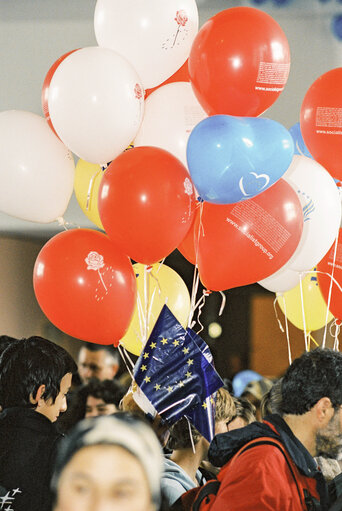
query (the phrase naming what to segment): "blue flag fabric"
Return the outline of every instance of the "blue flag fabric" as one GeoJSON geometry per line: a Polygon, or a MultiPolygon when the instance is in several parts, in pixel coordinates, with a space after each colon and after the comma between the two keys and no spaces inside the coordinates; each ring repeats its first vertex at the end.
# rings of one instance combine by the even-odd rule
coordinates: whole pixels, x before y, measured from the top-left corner
{"type": "Polygon", "coordinates": [[[163,419],[172,424],[184,416],[188,417],[197,430],[210,441],[214,435],[214,394],[224,383],[214,368],[210,351],[205,342],[191,329],[185,330],[165,304],[160,314],[153,330],[134,368],[134,377],[136,382],[163,419]]]}

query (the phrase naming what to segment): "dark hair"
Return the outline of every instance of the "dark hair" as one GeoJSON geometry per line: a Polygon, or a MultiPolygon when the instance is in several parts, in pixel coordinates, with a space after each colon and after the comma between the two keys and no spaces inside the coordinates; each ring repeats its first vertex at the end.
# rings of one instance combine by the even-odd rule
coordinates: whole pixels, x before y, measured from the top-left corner
{"type": "Polygon", "coordinates": [[[52,398],[53,403],[60,391],[60,383],[64,375],[68,373],[73,373],[77,371],[77,366],[70,354],[63,348],[44,338],[37,336],[33,336],[12,342],[3,353],[0,359],[0,402],[3,408],[18,406],[25,407],[37,407],[30,402],[30,396],[35,396],[39,387],[45,384],[45,390],[42,398],[45,400],[52,398]]]}
{"type": "Polygon", "coordinates": [[[295,359],[286,372],[283,378],[281,386],[282,392],[282,398],[281,411],[285,414],[289,414],[302,415],[311,409],[321,398],[325,397],[329,398],[334,408],[342,404],[342,353],[327,349],[318,348],[310,352],[303,353],[299,358],[295,359]]]}
{"type": "Polygon", "coordinates": [[[236,415],[232,420],[238,417],[242,418],[247,424],[249,424],[255,421],[256,421],[256,407],[247,399],[243,397],[238,398],[234,396],[233,398],[236,409],[236,415]]]}
{"type": "Polygon", "coordinates": [[[101,345],[87,342],[82,345],[80,349],[84,348],[92,352],[103,351],[104,351],[110,356],[111,356],[114,361],[119,364],[120,360],[120,356],[118,350],[116,349],[111,345],[101,345]]]}
{"type": "Polygon", "coordinates": [[[186,417],[183,417],[170,427],[170,436],[168,441],[167,446],[170,450],[174,450],[190,448],[192,447],[191,438],[192,435],[193,442],[195,445],[198,443],[202,436],[192,424],[188,420],[186,417]],[[190,435],[190,430],[191,430],[191,436],[190,435]]]}
{"type": "Polygon", "coordinates": [[[276,413],[281,415],[282,393],[281,387],[282,385],[282,378],[276,380],[270,390],[264,395],[261,401],[260,408],[262,418],[266,417],[267,415],[276,413]]]}
{"type": "Polygon", "coordinates": [[[119,404],[125,393],[124,389],[117,381],[113,380],[106,380],[100,381],[96,379],[92,379],[89,383],[82,386],[78,391],[78,396],[80,400],[86,403],[88,396],[92,396],[98,399],[102,399],[106,403],[115,405],[119,408],[119,404]]]}
{"type": "Polygon", "coordinates": [[[2,353],[12,342],[13,342],[17,340],[16,338],[5,335],[1,335],[0,338],[0,357],[2,353]]]}

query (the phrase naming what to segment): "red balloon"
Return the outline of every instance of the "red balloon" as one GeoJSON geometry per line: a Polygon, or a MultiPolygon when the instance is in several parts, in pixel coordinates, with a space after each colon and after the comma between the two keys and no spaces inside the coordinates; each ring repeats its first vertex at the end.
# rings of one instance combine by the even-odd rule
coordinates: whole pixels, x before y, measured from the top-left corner
{"type": "Polygon", "coordinates": [[[109,239],[105,234],[89,229],[75,229],[60,233],[49,240],[40,251],[34,266],[33,284],[37,300],[44,313],[52,323],[67,334],[85,341],[106,345],[118,344],[128,328],[134,310],[136,294],[136,279],[131,261],[109,239]]]}
{"type": "MultiPolygon", "coordinates": [[[[206,288],[212,291],[218,291],[254,283],[272,274],[283,266],[294,252],[300,240],[303,227],[303,216],[301,204],[296,193],[288,183],[281,178],[276,184],[254,198],[234,204],[218,205],[205,202],[203,208],[198,246],[198,264],[201,281],[206,288]]],[[[196,217],[197,225],[200,217],[196,217]]]]}
{"type": "Polygon", "coordinates": [[[186,235],[192,223],[195,203],[194,188],[189,175],[183,164],[170,153],[160,148],[143,146],[134,148],[119,155],[108,167],[102,179],[99,191],[98,207],[102,223],[109,237],[127,254],[136,261],[145,264],[152,264],[167,256],[176,248],[186,235]]]}
{"type": "Polygon", "coordinates": [[[172,76],[167,79],[161,84],[153,88],[147,89],[146,88],[145,95],[145,99],[153,92],[159,88],[167,84],[177,82],[188,82],[190,81],[188,68],[188,60],[186,60],[186,61],[172,76]]]}
{"type": "Polygon", "coordinates": [[[193,42],[189,58],[189,73],[192,86],[198,100],[208,115],[221,114],[240,116],[257,116],[261,114],[275,102],[287,82],[290,66],[290,52],[287,39],[282,29],[274,19],[263,11],[249,7],[233,7],[220,12],[207,21],[201,28],[193,42]]]}
{"type": "Polygon", "coordinates": [[[45,77],[42,88],[41,100],[43,113],[51,129],[52,129],[56,136],[58,136],[55,130],[51,121],[48,106],[48,97],[50,84],[53,76],[56,70],[66,57],[73,53],[78,49],[67,52],[58,59],[55,62],[50,68],[48,72],[45,77]]]}
{"type": "Polygon", "coordinates": [[[342,87],[342,67],[333,69],[322,75],[314,82],[308,90],[305,96],[301,107],[300,120],[300,126],[302,135],[305,143],[308,149],[316,161],[320,163],[334,178],[342,179],[342,97],[341,93],[342,87]]]}
{"type": "Polygon", "coordinates": [[[193,222],[187,234],[180,244],[179,244],[177,248],[182,255],[191,263],[195,265],[196,263],[196,253],[194,241],[194,226],[195,222],[193,222]]]}
{"type": "MultiPolygon", "coordinates": [[[[317,266],[317,277],[320,290],[327,305],[329,301],[329,295],[331,283],[331,279],[329,275],[333,273],[333,277],[342,289],[342,228],[339,231],[335,257],[335,241],[327,253],[317,266]]],[[[335,318],[342,319],[342,292],[333,280],[332,282],[329,310],[335,318]]]]}

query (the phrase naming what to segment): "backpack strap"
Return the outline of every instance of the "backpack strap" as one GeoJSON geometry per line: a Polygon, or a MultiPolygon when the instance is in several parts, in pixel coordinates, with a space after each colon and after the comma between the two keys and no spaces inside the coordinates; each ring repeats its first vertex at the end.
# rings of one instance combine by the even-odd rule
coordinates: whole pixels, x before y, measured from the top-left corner
{"type": "Polygon", "coordinates": [[[197,494],[195,499],[192,505],[192,511],[199,511],[201,505],[204,500],[207,505],[211,501],[211,495],[215,497],[219,489],[221,482],[217,480],[210,480],[210,481],[203,485],[197,494]]]}
{"type": "Polygon", "coordinates": [[[280,443],[271,439],[266,440],[260,440],[252,441],[244,447],[237,453],[236,458],[248,450],[255,446],[262,445],[271,445],[277,447],[279,451],[283,454],[293,479],[295,483],[301,504],[303,509],[307,509],[306,503],[307,497],[303,502],[303,496],[300,490],[293,468],[288,458],[288,456],[285,450],[280,443]]]}

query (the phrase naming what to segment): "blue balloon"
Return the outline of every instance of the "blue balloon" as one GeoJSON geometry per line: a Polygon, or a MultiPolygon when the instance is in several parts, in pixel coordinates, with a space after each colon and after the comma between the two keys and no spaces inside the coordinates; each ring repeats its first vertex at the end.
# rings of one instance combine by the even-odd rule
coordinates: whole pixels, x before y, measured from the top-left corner
{"type": "Polygon", "coordinates": [[[313,159],[313,157],[306,146],[300,129],[300,123],[298,122],[289,129],[289,131],[292,137],[294,144],[294,154],[305,156],[309,157],[313,159]]]}
{"type": "Polygon", "coordinates": [[[215,115],[205,119],[195,126],[189,138],[187,148],[187,160],[190,173],[196,189],[203,200],[217,204],[229,204],[252,198],[264,191],[280,179],[291,163],[294,152],[293,141],[291,135],[281,124],[269,119],[249,117],[238,117],[226,115],[215,115]]]}
{"type": "Polygon", "coordinates": [[[233,377],[232,383],[234,395],[237,397],[240,397],[244,390],[247,384],[251,382],[252,381],[258,381],[262,379],[263,377],[258,373],[252,370],[242,370],[233,377]]]}

